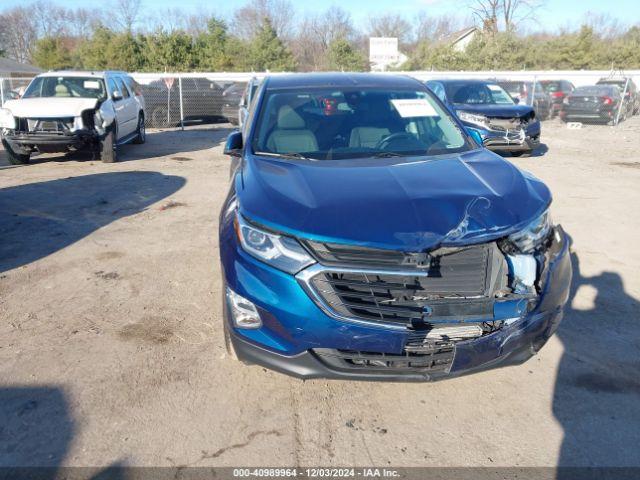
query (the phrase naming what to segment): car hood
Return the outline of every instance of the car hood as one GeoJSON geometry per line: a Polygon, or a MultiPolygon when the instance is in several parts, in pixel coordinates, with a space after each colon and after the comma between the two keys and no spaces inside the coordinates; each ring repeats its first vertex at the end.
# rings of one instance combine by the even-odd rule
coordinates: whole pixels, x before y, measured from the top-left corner
{"type": "Polygon", "coordinates": [[[532,106],[522,105],[486,105],[464,104],[454,104],[453,107],[455,111],[465,111],[482,114],[490,117],[505,118],[522,117],[530,114],[533,110],[532,106]]]}
{"type": "Polygon", "coordinates": [[[96,107],[98,100],[89,98],[50,97],[52,98],[30,98],[13,100],[5,102],[4,108],[10,110],[15,117],[30,118],[48,118],[71,117],[80,116],[82,111],[96,107]]]}
{"type": "Polygon", "coordinates": [[[236,191],[241,213],[251,221],[294,236],[317,240],[407,251],[424,251],[440,245],[464,245],[499,238],[519,230],[547,208],[551,200],[550,192],[542,182],[487,150],[476,150],[460,155],[425,158],[315,161],[290,161],[269,158],[249,157],[236,179],[236,191]]]}

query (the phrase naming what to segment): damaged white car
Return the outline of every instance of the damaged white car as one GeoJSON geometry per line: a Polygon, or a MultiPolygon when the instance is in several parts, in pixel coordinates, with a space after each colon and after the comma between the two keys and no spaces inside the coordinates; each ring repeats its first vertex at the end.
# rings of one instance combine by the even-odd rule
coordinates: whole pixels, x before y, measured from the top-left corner
{"type": "Polygon", "coordinates": [[[33,152],[49,153],[87,150],[107,164],[117,160],[117,146],[130,142],[141,144],[145,142],[145,103],[137,83],[126,73],[116,71],[94,72],[54,71],[42,74],[34,78],[21,98],[5,102],[0,112],[0,131],[3,145],[12,164],[27,164],[33,152]]]}

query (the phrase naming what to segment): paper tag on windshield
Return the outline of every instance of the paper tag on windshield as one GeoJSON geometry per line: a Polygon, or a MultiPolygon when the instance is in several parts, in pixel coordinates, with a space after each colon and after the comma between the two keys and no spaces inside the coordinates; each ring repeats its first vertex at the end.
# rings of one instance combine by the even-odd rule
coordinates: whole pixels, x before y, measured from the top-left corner
{"type": "Polygon", "coordinates": [[[84,82],[84,88],[87,89],[100,89],[100,85],[99,81],[87,80],[85,81],[84,82]]]}
{"type": "Polygon", "coordinates": [[[393,99],[391,102],[402,118],[417,117],[437,117],[438,115],[432,105],[425,99],[393,99]]]}
{"type": "Polygon", "coordinates": [[[487,87],[492,91],[497,91],[497,92],[501,91],[501,87],[500,87],[497,85],[488,84],[487,87]]]}

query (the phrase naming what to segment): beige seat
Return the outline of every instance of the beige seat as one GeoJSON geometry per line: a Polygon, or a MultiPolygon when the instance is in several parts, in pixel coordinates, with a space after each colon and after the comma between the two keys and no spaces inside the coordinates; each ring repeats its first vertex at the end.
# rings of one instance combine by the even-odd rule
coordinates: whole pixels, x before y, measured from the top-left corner
{"type": "Polygon", "coordinates": [[[55,97],[70,97],[71,95],[69,89],[63,84],[57,84],[55,87],[55,97]]]}
{"type": "Polygon", "coordinates": [[[356,147],[375,148],[382,139],[390,134],[390,130],[382,127],[356,127],[351,130],[349,145],[351,147],[356,147]]]}
{"type": "Polygon", "coordinates": [[[270,135],[267,140],[267,147],[270,151],[278,153],[292,153],[309,152],[318,150],[317,140],[314,134],[306,128],[304,119],[289,106],[285,105],[278,110],[277,128],[270,135]]]}

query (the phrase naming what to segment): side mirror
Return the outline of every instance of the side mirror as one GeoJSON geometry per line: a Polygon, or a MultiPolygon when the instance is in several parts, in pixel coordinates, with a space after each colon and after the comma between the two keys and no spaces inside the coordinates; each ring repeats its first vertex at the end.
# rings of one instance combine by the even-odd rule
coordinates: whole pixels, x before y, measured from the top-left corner
{"type": "Polygon", "coordinates": [[[121,100],[123,97],[121,92],[117,90],[112,93],[112,99],[115,101],[121,100]]]}
{"type": "Polygon", "coordinates": [[[223,153],[230,156],[234,157],[238,157],[242,156],[243,143],[242,134],[240,131],[234,131],[228,135],[223,153]]]}
{"type": "Polygon", "coordinates": [[[474,140],[478,145],[482,147],[484,145],[482,137],[479,132],[473,129],[469,128],[466,128],[467,132],[474,140]]]}
{"type": "Polygon", "coordinates": [[[515,103],[515,104],[519,104],[520,103],[520,99],[517,97],[513,98],[513,99],[515,103]]]}

